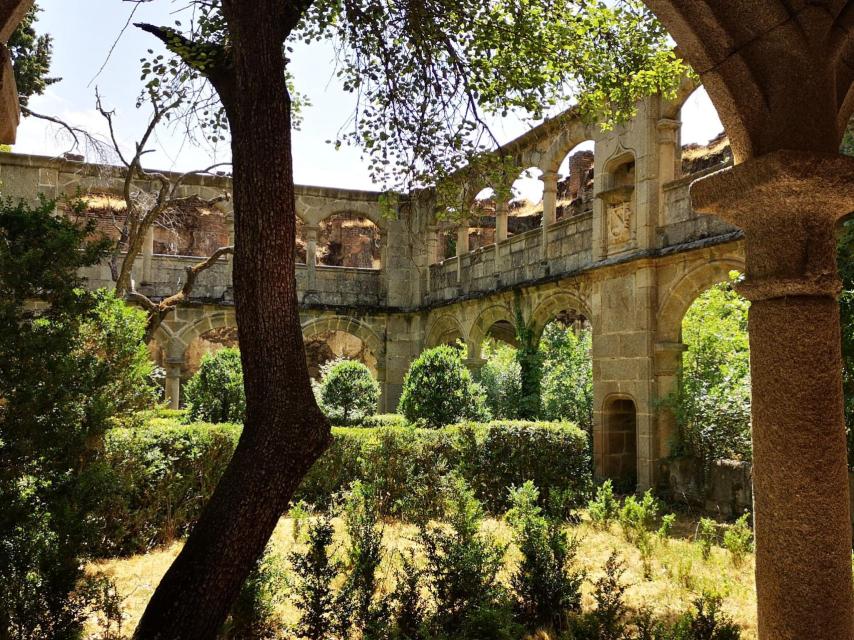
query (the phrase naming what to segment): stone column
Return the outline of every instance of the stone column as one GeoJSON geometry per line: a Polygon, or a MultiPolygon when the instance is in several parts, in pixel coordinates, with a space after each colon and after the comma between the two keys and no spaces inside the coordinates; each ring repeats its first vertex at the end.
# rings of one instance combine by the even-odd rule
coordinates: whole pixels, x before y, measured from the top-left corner
{"type": "Polygon", "coordinates": [[[304,228],[306,243],[306,257],[307,279],[307,289],[314,292],[317,288],[316,283],[316,256],[318,229],[318,226],[305,226],[304,228]]]}
{"type": "Polygon", "coordinates": [[[144,238],[142,250],[142,273],[141,284],[148,284],[152,282],[152,265],[154,238],[154,229],[152,224],[147,230],[144,238]]]}
{"type": "Polygon", "coordinates": [[[836,271],[834,227],[839,219],[854,210],[854,158],[809,152],[777,151],[748,161],[695,183],[692,188],[693,203],[698,212],[715,214],[744,229],[746,241],[746,279],[738,291],[751,301],[749,328],[751,353],[754,502],[759,639],[765,640],[812,638],[825,640],[854,638],[851,555],[851,528],[845,430],[843,410],[839,307],[836,299],[842,287],[836,271]]]}
{"type": "MultiPolygon", "coordinates": [[[[682,355],[688,347],[680,342],[656,342],[655,347],[655,366],[656,396],[658,400],[663,400],[672,394],[678,391],[678,376],[682,362],[682,355]]],[[[670,454],[670,443],[676,431],[676,422],[674,414],[669,408],[659,407],[657,411],[657,430],[655,451],[659,460],[667,458],[670,454]]]]}
{"type": "Polygon", "coordinates": [[[505,241],[508,236],[508,206],[506,202],[498,201],[495,208],[496,230],[495,238],[496,244],[505,241]]]}
{"type": "Polygon", "coordinates": [[[181,373],[184,363],[183,359],[179,360],[169,358],[166,364],[165,393],[171,409],[178,409],[180,405],[181,373]]]}
{"type": "Polygon", "coordinates": [[[462,258],[469,250],[469,236],[468,221],[463,221],[457,230],[456,250],[457,262],[457,282],[461,282],[462,264],[462,258]]]}
{"type": "Polygon", "coordinates": [[[680,155],[679,151],[681,122],[673,119],[661,119],[656,123],[658,150],[658,201],[657,224],[662,227],[665,223],[663,216],[665,209],[664,205],[663,186],[678,177],[681,172],[677,165],[680,161],[680,155]]]}
{"type": "Polygon", "coordinates": [[[542,254],[543,260],[549,259],[548,250],[548,227],[556,222],[557,176],[557,172],[553,171],[546,171],[539,177],[544,184],[543,198],[542,235],[542,254]]]}

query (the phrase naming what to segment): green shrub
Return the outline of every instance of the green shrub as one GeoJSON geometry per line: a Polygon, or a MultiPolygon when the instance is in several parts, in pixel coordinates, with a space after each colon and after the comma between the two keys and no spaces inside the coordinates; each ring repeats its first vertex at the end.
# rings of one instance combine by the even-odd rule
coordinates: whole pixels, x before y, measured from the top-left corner
{"type": "Polygon", "coordinates": [[[721,598],[715,595],[703,594],[694,601],[694,611],[684,613],[674,626],[668,640],[740,640],[741,634],[739,627],[727,616],[721,612],[721,598]]]}
{"type": "Polygon", "coordinates": [[[380,396],[380,388],[367,366],[358,361],[342,359],[337,359],[325,364],[321,367],[321,378],[318,391],[321,409],[333,423],[348,424],[359,422],[366,417],[375,414],[380,396]]]}
{"type": "Polygon", "coordinates": [[[517,618],[532,631],[543,626],[562,631],[566,626],[567,614],[580,610],[581,594],[580,589],[584,576],[582,572],[572,570],[577,548],[577,540],[569,538],[560,521],[544,516],[539,505],[539,492],[534,484],[529,481],[520,487],[511,489],[510,494],[512,507],[505,517],[514,531],[514,539],[522,554],[522,560],[512,577],[511,582],[517,601],[517,618]]]}
{"type": "Polygon", "coordinates": [[[627,626],[628,610],[623,597],[628,586],[622,580],[625,568],[616,551],[613,551],[606,562],[603,575],[598,578],[594,584],[593,598],[596,603],[596,608],[584,615],[577,618],[574,622],[571,637],[575,640],[625,640],[627,636],[627,626]]]}
{"type": "Polygon", "coordinates": [[[184,391],[190,420],[217,423],[243,422],[245,415],[245,396],[242,369],[239,350],[235,348],[224,348],[212,353],[206,354],[201,361],[200,368],[187,384],[184,391]]]}
{"type": "Polygon", "coordinates": [[[310,527],[308,533],[308,548],[303,552],[292,552],[289,557],[295,574],[294,593],[294,605],[300,613],[300,619],[297,625],[297,636],[311,640],[328,640],[336,623],[335,596],[332,586],[333,581],[338,577],[341,569],[340,562],[333,558],[331,550],[334,529],[331,520],[328,516],[320,516],[310,527]]]}
{"type": "Polygon", "coordinates": [[[700,519],[697,526],[697,532],[695,537],[695,541],[700,547],[704,560],[710,557],[712,548],[718,541],[718,536],[717,523],[713,520],[705,517],[700,519]]]}
{"type": "Polygon", "coordinates": [[[730,552],[733,562],[736,566],[740,566],[745,556],[752,550],[753,542],[753,535],[749,525],[750,513],[745,513],[733,524],[727,527],[724,532],[723,541],[724,547],[730,552]]]}
{"type": "Polygon", "coordinates": [[[597,489],[595,498],[588,505],[588,513],[595,528],[606,529],[617,517],[619,513],[619,504],[614,495],[613,488],[613,484],[611,480],[607,480],[597,489]]]}
{"type": "Polygon", "coordinates": [[[136,429],[113,429],[107,433],[104,445],[103,460],[109,471],[107,490],[91,523],[101,532],[99,553],[105,555],[123,555],[143,552],[185,535],[201,513],[231,457],[240,434],[240,425],[199,423],[189,425],[169,424],[160,418],[152,426],[136,429]]]}
{"type": "MultiPolygon", "coordinates": [[[[540,487],[541,506],[545,508],[556,501],[549,496],[571,496],[573,504],[585,501],[590,484],[588,451],[585,434],[569,423],[500,423],[456,425],[437,430],[393,427],[375,428],[334,427],[332,445],[310,470],[293,499],[326,510],[334,496],[359,480],[374,487],[381,514],[417,521],[441,515],[442,501],[434,487],[441,477],[455,470],[465,477],[491,513],[504,513],[510,503],[506,488],[530,480],[540,487]]],[[[196,423],[187,426],[166,418],[150,418],[144,427],[133,429],[114,429],[107,433],[103,454],[105,495],[91,521],[100,538],[99,554],[120,555],[143,552],[184,535],[194,523],[230,459],[240,434],[240,425],[196,423]]]]}
{"type": "Polygon", "coordinates": [[[436,428],[466,420],[482,420],[488,418],[484,391],[472,378],[462,359],[461,350],[448,346],[440,346],[425,351],[412,363],[405,377],[398,409],[409,422],[422,424],[430,428],[436,428]]]}
{"type": "Polygon", "coordinates": [[[445,492],[445,522],[429,524],[421,528],[420,539],[426,559],[425,573],[436,610],[433,622],[435,629],[441,637],[477,640],[484,638],[513,638],[510,606],[506,591],[499,579],[498,575],[503,566],[506,547],[481,528],[485,511],[461,476],[453,476],[445,492]]]}
{"type": "Polygon", "coordinates": [[[354,426],[369,428],[384,427],[405,427],[410,426],[406,419],[403,415],[394,413],[395,414],[377,414],[365,416],[358,421],[354,426]]]}

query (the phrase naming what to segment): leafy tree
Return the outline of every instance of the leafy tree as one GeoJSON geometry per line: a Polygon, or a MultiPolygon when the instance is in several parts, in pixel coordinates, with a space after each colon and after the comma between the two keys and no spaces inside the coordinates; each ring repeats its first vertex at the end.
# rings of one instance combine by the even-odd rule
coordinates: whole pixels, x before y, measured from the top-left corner
{"type": "Polygon", "coordinates": [[[199,369],[187,384],[185,394],[191,419],[215,423],[234,422],[243,422],[245,415],[245,397],[239,349],[227,347],[203,356],[199,369]]]}
{"type": "Polygon", "coordinates": [[[93,516],[103,492],[101,467],[98,457],[102,437],[115,415],[144,407],[153,400],[152,366],[143,342],[144,318],[106,292],[84,292],[77,270],[96,263],[108,249],[105,242],[87,240],[95,230],[53,215],[54,203],[43,200],[35,207],[7,200],[0,204],[0,442],[0,573],[0,636],[20,638],[76,638],[91,608],[114,602],[109,584],[102,578],[86,577],[81,564],[95,544],[99,528],[93,516]]]}
{"type": "Polygon", "coordinates": [[[431,428],[436,428],[468,419],[479,420],[488,418],[483,389],[472,378],[462,359],[461,350],[444,345],[425,351],[413,362],[404,378],[403,387],[398,409],[409,422],[423,424],[431,428]]]}
{"type": "Polygon", "coordinates": [[[593,387],[592,380],[591,333],[588,329],[576,334],[573,329],[554,320],[545,327],[539,347],[543,363],[542,394],[542,416],[550,420],[570,420],[588,432],[592,433],[593,387]]]}
{"type": "Polygon", "coordinates": [[[40,8],[35,3],[31,9],[10,37],[8,44],[20,102],[25,116],[30,112],[26,109],[30,97],[43,94],[47,87],[61,80],[48,76],[53,52],[53,39],[49,34],[38,35],[35,26],[40,8]]]}
{"type": "Polygon", "coordinates": [[[486,403],[493,417],[497,419],[515,419],[520,418],[520,408],[522,392],[521,373],[521,368],[517,359],[517,349],[511,345],[489,338],[482,345],[482,354],[486,361],[478,375],[478,381],[485,391],[486,397],[486,403]]]}
{"type": "Polygon", "coordinates": [[[678,396],[670,401],[674,407],[679,428],[680,445],[685,452],[698,456],[707,462],[722,458],[751,459],[750,420],[750,378],[747,318],[749,303],[735,292],[730,281],[714,286],[699,296],[689,309],[683,321],[683,341],[688,347],[684,355],[678,396]]]}
{"type": "Polygon", "coordinates": [[[355,130],[344,140],[357,141],[370,156],[373,170],[391,177],[390,183],[424,184],[459,167],[490,142],[480,112],[521,108],[539,115],[574,87],[584,90],[583,106],[601,108],[615,120],[629,114],[638,98],[657,89],[672,95],[685,68],[672,51],[665,30],[637,0],[624,0],[616,5],[592,0],[535,0],[525,3],[442,0],[391,4],[380,0],[253,0],[190,0],[186,27],[141,26],[165,43],[174,58],[151,61],[148,86],[164,94],[183,90],[198,98],[190,102],[186,114],[219,138],[226,123],[230,132],[234,174],[235,246],[233,275],[247,400],[247,417],[240,445],[193,533],[154,594],[136,632],[137,637],[213,637],[301,479],[330,441],[329,428],[313,398],[304,357],[294,276],[296,222],[291,148],[292,102],[287,80],[287,58],[295,41],[333,40],[339,53],[339,78],[356,97],[355,130]]]}
{"type": "Polygon", "coordinates": [[[375,414],[380,396],[380,387],[365,364],[354,360],[338,359],[321,366],[321,378],[318,391],[321,406],[328,417],[335,422],[347,424],[375,414]]]}

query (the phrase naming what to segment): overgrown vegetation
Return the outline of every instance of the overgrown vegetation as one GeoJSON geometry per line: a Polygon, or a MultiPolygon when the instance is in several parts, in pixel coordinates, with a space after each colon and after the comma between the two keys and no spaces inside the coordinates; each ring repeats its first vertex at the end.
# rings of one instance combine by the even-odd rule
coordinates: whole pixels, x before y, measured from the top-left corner
{"type": "Polygon", "coordinates": [[[154,402],[153,366],[141,340],[145,325],[141,314],[105,292],[85,292],[78,269],[94,264],[105,254],[106,242],[88,239],[95,233],[92,225],[79,226],[53,214],[55,203],[43,199],[37,206],[5,200],[0,205],[0,487],[0,632],[16,638],[71,638],[79,634],[85,618],[98,608],[109,617],[116,611],[109,583],[102,577],[85,575],[81,567],[98,547],[98,515],[108,475],[99,454],[104,436],[114,418],[140,409],[154,402]]]}
{"type": "Polygon", "coordinates": [[[674,455],[695,455],[707,464],[720,459],[750,460],[752,452],[750,434],[750,379],[747,316],[749,303],[734,291],[732,284],[738,274],[732,273],[731,281],[713,286],[698,297],[688,310],[682,324],[682,339],[687,348],[683,360],[678,393],[667,401],[675,413],[679,430],[678,439],[673,448],[674,455]]]}

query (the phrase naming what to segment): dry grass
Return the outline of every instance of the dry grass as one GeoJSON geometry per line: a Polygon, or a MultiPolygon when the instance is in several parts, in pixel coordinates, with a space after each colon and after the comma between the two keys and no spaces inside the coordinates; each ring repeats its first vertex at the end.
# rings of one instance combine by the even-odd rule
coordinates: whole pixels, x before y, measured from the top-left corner
{"type": "MultiPolygon", "coordinates": [[[[704,559],[700,550],[690,539],[695,521],[681,517],[671,538],[656,543],[651,565],[651,579],[646,580],[639,552],[623,538],[619,525],[613,525],[607,530],[597,530],[585,521],[571,530],[579,539],[578,564],[589,574],[583,593],[583,607],[593,608],[591,582],[600,576],[605,562],[612,551],[616,550],[625,562],[624,581],[630,585],[626,593],[627,604],[634,608],[649,607],[662,616],[676,615],[688,608],[695,597],[705,590],[724,596],[724,610],[742,627],[745,640],[756,639],[754,564],[753,555],[747,556],[740,566],[735,566],[728,551],[715,546],[709,559],[704,559]]],[[[91,569],[103,572],[113,578],[124,601],[125,620],[122,631],[130,634],[156,585],[180,549],[180,542],[165,549],[129,558],[103,561],[92,565],[91,569]]],[[[386,589],[392,589],[395,569],[402,551],[411,546],[416,533],[415,527],[398,523],[388,523],[385,528],[385,540],[388,551],[388,560],[382,570],[386,589]]],[[[303,547],[303,543],[294,541],[293,521],[284,517],[271,537],[272,550],[283,559],[294,549],[303,547]]],[[[506,524],[497,520],[488,520],[483,526],[503,542],[509,542],[512,536],[506,524]]],[[[511,573],[518,559],[518,551],[512,546],[508,553],[505,579],[511,573]]],[[[297,612],[289,605],[283,605],[279,611],[284,622],[295,622],[297,612]]],[[[340,522],[336,522],[336,544],[342,546],[347,542],[340,522]]],[[[98,631],[94,622],[88,632],[93,635],[98,631]]]]}

